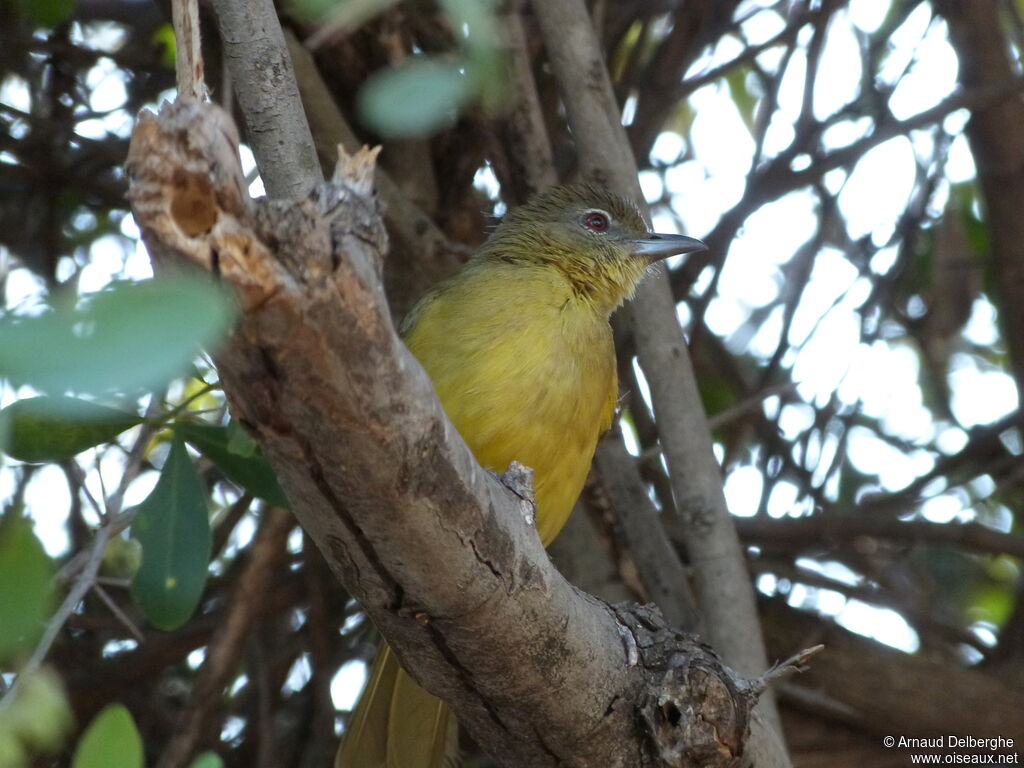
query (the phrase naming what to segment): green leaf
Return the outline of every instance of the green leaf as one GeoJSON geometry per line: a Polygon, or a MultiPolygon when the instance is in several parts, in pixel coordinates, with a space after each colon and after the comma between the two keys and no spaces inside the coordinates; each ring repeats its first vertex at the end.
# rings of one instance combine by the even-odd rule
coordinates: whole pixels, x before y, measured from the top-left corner
{"type": "Polygon", "coordinates": [[[15,4],[19,11],[32,22],[43,27],[52,27],[56,26],[69,18],[74,9],[75,0],[18,0],[15,4]]]}
{"type": "Polygon", "coordinates": [[[176,434],[213,462],[227,477],[250,493],[277,506],[289,507],[288,499],[278,483],[273,471],[255,442],[246,435],[247,444],[242,443],[239,433],[245,434],[240,429],[184,421],[180,421],[172,425],[176,434]]]}
{"type": "Polygon", "coordinates": [[[757,106],[758,100],[756,96],[751,94],[748,88],[747,80],[748,68],[744,66],[737,66],[727,74],[725,80],[733,101],[744,122],[749,130],[753,130],[754,126],[755,111],[757,106]]]}
{"type": "Polygon", "coordinates": [[[221,288],[205,277],[181,274],[137,283],[117,283],[82,300],[78,306],[58,305],[37,316],[0,316],[0,374],[17,383],[26,383],[47,392],[62,393],[68,390],[91,393],[134,392],[162,384],[185,371],[202,346],[214,344],[227,329],[233,315],[233,306],[221,288]]]}
{"type": "Polygon", "coordinates": [[[373,75],[359,94],[359,107],[363,120],[382,136],[397,138],[426,135],[455,121],[459,108],[473,96],[475,89],[474,81],[461,72],[457,64],[421,54],[399,66],[386,69],[373,75]]]}
{"type": "Polygon", "coordinates": [[[626,68],[634,54],[634,50],[642,41],[641,35],[645,27],[644,21],[634,20],[621,37],[619,42],[612,54],[609,63],[609,69],[613,83],[619,83],[626,72],[626,68]]]}
{"type": "Polygon", "coordinates": [[[141,738],[131,714],[124,705],[116,703],[107,706],[95,717],[86,730],[75,751],[71,768],[143,768],[143,747],[141,738]]]}
{"type": "Polygon", "coordinates": [[[498,48],[502,41],[495,16],[493,4],[484,0],[441,0],[441,4],[452,23],[457,38],[463,46],[478,49],[483,48],[494,50],[498,48]]]}
{"type": "Polygon", "coordinates": [[[134,577],[141,565],[142,559],[142,547],[136,539],[128,538],[118,535],[107,541],[102,555],[101,566],[101,573],[105,576],[128,580],[134,577]]]}
{"type": "Polygon", "coordinates": [[[442,5],[451,22],[456,34],[456,40],[464,55],[463,65],[472,95],[478,97],[485,108],[493,112],[498,110],[508,102],[510,92],[506,85],[508,77],[508,66],[502,45],[503,41],[496,18],[494,3],[487,0],[441,0],[442,5]]]}
{"type": "Polygon", "coordinates": [[[0,523],[0,662],[29,647],[36,641],[52,611],[54,595],[52,585],[53,565],[33,531],[29,520],[9,514],[0,523]]]}
{"type": "MultiPolygon", "coordinates": [[[[55,755],[61,751],[67,738],[74,729],[74,718],[62,680],[52,668],[42,667],[37,669],[23,672],[19,679],[13,700],[6,698],[0,705],[0,722],[33,754],[55,755]]],[[[0,766],[9,765],[0,760],[0,766]]]]}
{"type": "Polygon", "coordinates": [[[190,768],[223,768],[224,764],[220,757],[216,753],[207,751],[201,754],[192,762],[190,768]]]}
{"type": "Polygon", "coordinates": [[[132,595],[146,619],[156,627],[169,631],[183,625],[192,614],[200,599],[206,580],[212,543],[205,490],[189,457],[183,441],[179,436],[173,443],[157,484],[149,496],[140,505],[130,533],[142,546],[142,563],[132,582],[132,595]]]}
{"type": "Polygon", "coordinates": [[[249,458],[259,453],[259,447],[257,443],[241,425],[237,420],[230,420],[226,428],[228,437],[227,450],[231,453],[241,457],[249,458]]]}
{"type": "Polygon", "coordinates": [[[173,69],[176,65],[176,40],[173,27],[170,23],[164,23],[156,28],[152,34],[151,39],[154,44],[162,47],[161,62],[166,68],[173,69]]]}
{"type": "Polygon", "coordinates": [[[976,214],[974,209],[975,193],[974,183],[966,183],[951,186],[951,209],[955,203],[955,210],[947,209],[946,216],[959,215],[972,254],[985,257],[990,253],[991,240],[988,224],[976,214]]]}
{"type": "Polygon", "coordinates": [[[17,401],[0,411],[0,447],[13,458],[28,462],[47,462],[67,459],[93,446],[108,442],[124,431],[140,423],[143,419],[135,414],[83,400],[60,396],[40,396],[17,401]]]}

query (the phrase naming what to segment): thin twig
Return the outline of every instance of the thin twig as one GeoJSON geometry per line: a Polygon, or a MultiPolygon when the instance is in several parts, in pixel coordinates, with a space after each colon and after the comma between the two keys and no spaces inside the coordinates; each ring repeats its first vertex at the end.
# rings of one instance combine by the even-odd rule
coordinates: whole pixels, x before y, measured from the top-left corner
{"type": "Polygon", "coordinates": [[[102,561],[102,557],[106,544],[111,537],[114,524],[119,521],[120,515],[118,519],[112,519],[98,530],[85,553],[86,558],[83,566],[62,603],[46,627],[32,654],[20,670],[18,676],[5,695],[3,702],[16,695],[20,682],[40,667],[65,623],[94,584],[102,561]]]}
{"type": "Polygon", "coordinates": [[[145,413],[145,418],[130,452],[119,486],[106,501],[106,515],[102,518],[103,522],[86,548],[75,555],[57,572],[56,581],[72,581],[71,587],[58,609],[50,620],[32,654],[20,671],[18,677],[3,698],[15,695],[19,681],[42,664],[65,623],[91,588],[95,586],[106,545],[115,536],[129,526],[135,514],[135,509],[121,511],[124,494],[130,484],[136,477],[150,439],[157,429],[151,418],[160,408],[165,392],[155,393],[145,413]]]}
{"type": "Polygon", "coordinates": [[[98,579],[93,584],[93,590],[107,606],[113,614],[139,643],[144,642],[144,637],[141,631],[131,619],[124,612],[101,585],[98,579]]]}
{"type": "Polygon", "coordinates": [[[824,644],[818,644],[802,650],[782,662],[777,663],[773,665],[757,679],[750,681],[754,691],[759,694],[765,690],[772,683],[808,669],[809,660],[826,648],[824,644]]]}
{"type": "MultiPolygon", "coordinates": [[[[100,518],[104,520],[102,528],[110,528],[110,537],[119,533],[128,527],[135,514],[125,515],[120,514],[124,496],[128,488],[138,475],[149,443],[161,426],[155,417],[160,412],[167,388],[154,393],[143,416],[143,422],[128,455],[120,483],[105,503],[106,515],[100,518]]],[[[67,561],[59,570],[56,577],[58,582],[72,581],[90,559],[90,549],[78,553],[67,561]]]]}
{"type": "Polygon", "coordinates": [[[62,462],[61,466],[68,478],[71,491],[83,495],[96,514],[98,519],[102,522],[106,517],[106,513],[97,500],[88,489],[85,483],[85,473],[77,463],[73,460],[62,462]]]}

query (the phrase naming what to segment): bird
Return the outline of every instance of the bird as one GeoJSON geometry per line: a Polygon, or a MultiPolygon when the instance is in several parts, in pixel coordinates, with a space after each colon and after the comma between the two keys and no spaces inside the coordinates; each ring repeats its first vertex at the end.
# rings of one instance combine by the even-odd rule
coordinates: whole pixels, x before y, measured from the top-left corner
{"type": "MultiPolygon", "coordinates": [[[[511,210],[461,270],[422,297],[399,327],[400,336],[429,375],[445,411],[481,466],[501,474],[514,460],[533,469],[537,531],[546,547],[563,527],[583,487],[600,436],[612,425],[618,398],[618,380],[610,316],[629,297],[653,264],[669,256],[707,250],[704,242],[688,236],[650,232],[635,203],[597,185],[584,183],[553,187],[511,210]]],[[[447,768],[457,763],[457,725],[444,703],[416,685],[384,642],[379,650],[336,757],[335,768],[447,768]]]]}

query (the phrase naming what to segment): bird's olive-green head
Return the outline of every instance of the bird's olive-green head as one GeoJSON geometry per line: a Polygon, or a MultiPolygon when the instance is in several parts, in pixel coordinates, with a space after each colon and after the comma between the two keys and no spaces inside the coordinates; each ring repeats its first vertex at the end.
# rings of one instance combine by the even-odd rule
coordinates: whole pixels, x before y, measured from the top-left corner
{"type": "Polygon", "coordinates": [[[481,259],[498,259],[509,263],[557,269],[570,283],[578,296],[609,312],[631,296],[637,284],[652,263],[671,255],[706,250],[706,245],[694,238],[650,232],[637,208],[632,202],[594,185],[581,184],[556,187],[535,197],[507,215],[480,252],[481,259]]]}

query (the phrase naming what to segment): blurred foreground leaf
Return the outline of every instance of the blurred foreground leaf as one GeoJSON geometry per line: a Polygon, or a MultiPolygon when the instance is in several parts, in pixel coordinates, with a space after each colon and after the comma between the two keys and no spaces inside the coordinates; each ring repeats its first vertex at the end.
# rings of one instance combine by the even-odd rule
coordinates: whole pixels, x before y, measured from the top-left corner
{"type": "Polygon", "coordinates": [[[212,543],[205,490],[189,457],[183,441],[179,436],[173,443],[157,484],[151,493],[139,506],[130,534],[142,544],[142,562],[132,582],[132,595],[147,620],[155,626],[166,631],[173,630],[186,622],[194,611],[205,585],[212,543]]]}
{"type": "Polygon", "coordinates": [[[67,459],[91,447],[111,441],[119,434],[142,422],[141,416],[80,399],[60,396],[41,396],[17,401],[0,411],[0,448],[15,459],[28,462],[46,462],[67,459]]]}
{"type": "Polygon", "coordinates": [[[170,23],[166,23],[159,26],[153,33],[151,39],[154,44],[162,47],[161,63],[169,69],[174,69],[176,62],[176,39],[174,33],[173,27],[170,23]]]}
{"type": "Polygon", "coordinates": [[[507,103],[510,93],[507,83],[508,71],[503,39],[495,13],[496,4],[487,0],[440,0],[456,35],[456,40],[464,56],[464,68],[468,86],[472,90],[470,97],[479,99],[481,104],[490,111],[497,110],[507,103]]]}
{"type": "Polygon", "coordinates": [[[130,580],[140,568],[142,560],[142,547],[137,540],[119,535],[109,539],[104,548],[101,563],[101,573],[107,577],[130,580]]]}
{"type": "Polygon", "coordinates": [[[220,757],[216,753],[207,751],[201,754],[192,762],[190,768],[223,768],[224,764],[220,757]]]}
{"type": "Polygon", "coordinates": [[[86,393],[133,392],[159,385],[182,373],[202,348],[216,342],[227,329],[235,311],[223,289],[204,277],[181,275],[135,283],[119,283],[83,299],[77,306],[60,305],[38,316],[7,316],[0,318],[0,374],[18,384],[28,384],[56,395],[69,390],[86,393]]]}
{"type": "MultiPolygon", "coordinates": [[[[60,751],[74,726],[74,720],[63,682],[53,668],[43,667],[22,674],[13,698],[5,698],[0,705],[0,722],[10,738],[16,739],[25,752],[33,754],[54,755],[60,751]]],[[[10,764],[0,761],[0,767],[10,764]]]]}
{"type": "Polygon", "coordinates": [[[454,63],[420,54],[399,66],[387,69],[372,76],[360,92],[359,101],[360,112],[365,122],[382,136],[400,138],[427,134],[455,121],[459,110],[474,94],[474,82],[454,63]]]}
{"type": "Polygon", "coordinates": [[[51,561],[33,532],[31,524],[27,519],[8,514],[0,523],[0,662],[17,652],[25,650],[35,642],[52,610],[53,594],[52,584],[53,570],[51,561]]]}
{"type": "Polygon", "coordinates": [[[144,764],[142,742],[133,718],[127,708],[120,704],[109,704],[95,717],[86,730],[76,749],[72,763],[72,768],[142,768],[144,764]]]}

